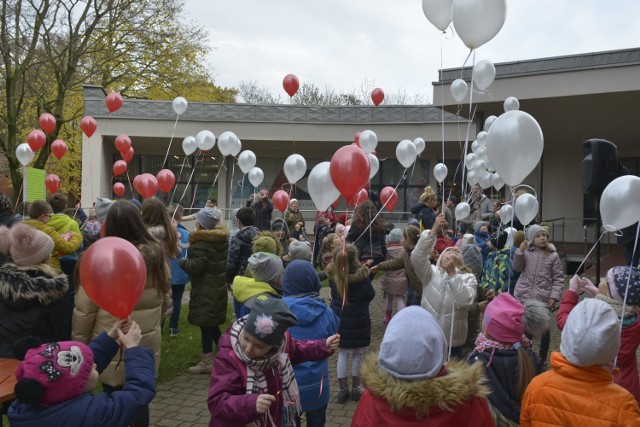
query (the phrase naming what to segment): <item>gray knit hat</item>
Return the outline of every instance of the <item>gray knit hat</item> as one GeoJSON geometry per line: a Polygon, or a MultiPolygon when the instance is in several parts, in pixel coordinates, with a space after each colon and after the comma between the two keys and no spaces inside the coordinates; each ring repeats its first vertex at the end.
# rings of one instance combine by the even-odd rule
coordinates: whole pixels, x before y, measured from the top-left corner
{"type": "Polygon", "coordinates": [[[283,262],[279,256],[265,252],[259,252],[251,255],[248,260],[248,265],[250,266],[251,272],[255,280],[261,282],[265,282],[273,285],[276,280],[283,271],[283,262]]]}
{"type": "Polygon", "coordinates": [[[526,237],[529,242],[532,243],[535,237],[539,232],[543,232],[547,234],[548,236],[548,234],[547,230],[543,227],[535,224],[528,227],[526,233],[526,237]]]}
{"type": "Polygon", "coordinates": [[[97,218],[100,222],[104,222],[108,214],[109,210],[113,203],[113,201],[107,198],[98,197],[94,207],[96,214],[97,218]]]}
{"type": "Polygon", "coordinates": [[[288,251],[290,257],[294,260],[310,260],[311,252],[311,247],[309,242],[296,240],[289,244],[288,251]]]}
{"type": "Polygon", "coordinates": [[[17,223],[10,230],[5,227],[0,227],[0,238],[2,241],[2,247],[1,252],[10,256],[14,264],[21,266],[31,266],[40,264],[46,261],[50,258],[54,248],[54,243],[51,237],[45,233],[37,229],[23,223],[17,223]]]}
{"type": "Polygon", "coordinates": [[[220,215],[218,209],[206,207],[197,212],[196,217],[197,222],[205,229],[209,230],[214,228],[218,223],[220,219],[220,215]]]}
{"type": "Polygon", "coordinates": [[[473,223],[473,229],[475,233],[479,232],[480,228],[484,225],[488,225],[488,222],[484,221],[477,221],[473,223]]]}
{"type": "Polygon", "coordinates": [[[254,303],[250,313],[247,317],[243,330],[266,344],[278,347],[282,344],[287,329],[292,326],[296,326],[298,322],[296,317],[282,300],[278,298],[270,298],[262,300],[258,299],[254,303]]]}
{"type": "Polygon", "coordinates": [[[388,325],[381,343],[378,360],[380,368],[397,378],[404,379],[417,379],[432,378],[438,375],[447,357],[447,346],[444,334],[435,317],[421,306],[410,306],[401,310],[393,317],[388,325]]]}
{"type": "Polygon", "coordinates": [[[387,243],[399,243],[401,242],[403,233],[401,229],[397,228],[393,228],[387,236],[386,239],[387,243]]]}

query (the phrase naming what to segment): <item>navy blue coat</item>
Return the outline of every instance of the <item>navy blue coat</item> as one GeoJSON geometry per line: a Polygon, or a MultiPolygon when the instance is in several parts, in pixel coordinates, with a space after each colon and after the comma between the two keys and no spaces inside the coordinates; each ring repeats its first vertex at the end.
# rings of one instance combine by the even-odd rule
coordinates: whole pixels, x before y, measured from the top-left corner
{"type": "Polygon", "coordinates": [[[246,226],[238,231],[234,237],[230,240],[226,268],[226,283],[230,285],[233,283],[233,279],[239,275],[244,275],[249,259],[253,252],[252,246],[254,238],[259,234],[260,230],[253,226],[246,226]]]}
{"type": "Polygon", "coordinates": [[[430,229],[432,228],[436,218],[435,212],[431,208],[420,202],[412,207],[411,210],[417,220],[422,222],[422,229],[430,229]]]}

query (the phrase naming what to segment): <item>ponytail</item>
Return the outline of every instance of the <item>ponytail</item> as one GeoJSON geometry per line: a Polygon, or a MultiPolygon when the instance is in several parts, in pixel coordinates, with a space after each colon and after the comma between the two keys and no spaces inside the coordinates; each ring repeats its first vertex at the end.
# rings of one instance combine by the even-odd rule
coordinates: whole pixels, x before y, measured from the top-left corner
{"type": "Polygon", "coordinates": [[[536,371],[534,363],[530,355],[523,346],[519,346],[517,350],[518,358],[517,362],[518,368],[518,381],[516,399],[518,403],[521,403],[526,389],[530,382],[536,374],[536,371]]]}

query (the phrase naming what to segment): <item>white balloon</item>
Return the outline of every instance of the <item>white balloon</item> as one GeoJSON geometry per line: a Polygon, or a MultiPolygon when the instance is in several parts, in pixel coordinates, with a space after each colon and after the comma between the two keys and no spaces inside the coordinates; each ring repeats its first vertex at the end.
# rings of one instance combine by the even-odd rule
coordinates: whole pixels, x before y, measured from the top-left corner
{"type": "Polygon", "coordinates": [[[490,128],[494,122],[497,118],[497,116],[493,115],[490,116],[486,118],[484,125],[484,130],[487,132],[489,132],[490,128]]]}
{"type": "Polygon", "coordinates": [[[476,169],[473,169],[467,172],[467,182],[472,186],[476,185],[478,183],[479,179],[480,178],[479,173],[476,169]]]}
{"type": "Polygon", "coordinates": [[[506,112],[515,110],[519,110],[520,106],[518,99],[515,97],[511,96],[505,99],[503,106],[504,106],[504,111],[506,112]]]}
{"type": "Polygon", "coordinates": [[[476,49],[493,38],[500,30],[504,24],[506,17],[506,0],[455,0],[452,9],[452,19],[455,30],[458,35],[469,49],[476,49]]]}
{"type": "Polygon", "coordinates": [[[519,110],[514,110],[503,114],[495,120],[489,132],[486,148],[488,157],[491,163],[505,183],[511,186],[515,186],[521,183],[534,169],[538,163],[543,151],[544,144],[542,132],[538,123],[532,116],[519,110]]]}
{"type": "Polygon", "coordinates": [[[500,174],[494,173],[492,175],[492,184],[495,189],[499,191],[504,185],[504,182],[499,175],[500,174]]]}
{"type": "Polygon", "coordinates": [[[503,224],[509,224],[511,221],[513,214],[513,207],[509,204],[505,204],[500,208],[499,213],[500,219],[503,224]]]}
{"type": "Polygon", "coordinates": [[[492,186],[492,174],[489,172],[485,171],[480,175],[479,184],[483,190],[488,188],[492,186]]]}
{"type": "Polygon", "coordinates": [[[359,142],[360,146],[366,153],[370,153],[374,151],[377,146],[378,141],[377,136],[373,131],[369,130],[365,130],[360,133],[359,142]]]}
{"type": "Polygon", "coordinates": [[[184,97],[178,96],[173,100],[172,105],[174,111],[178,116],[186,112],[188,106],[188,102],[187,101],[184,97]]]}
{"type": "Polygon", "coordinates": [[[426,143],[424,139],[420,137],[413,139],[413,142],[416,147],[417,156],[418,155],[420,155],[424,150],[426,146],[426,143]]]}
{"type": "Polygon", "coordinates": [[[480,146],[480,143],[476,140],[474,140],[471,145],[471,148],[472,152],[477,154],[478,150],[480,146]]]}
{"type": "Polygon", "coordinates": [[[367,155],[369,159],[370,167],[370,174],[369,179],[373,178],[375,176],[379,169],[379,162],[378,158],[374,155],[370,153],[367,154],[367,155]]]}
{"type": "Polygon", "coordinates": [[[442,183],[446,178],[448,173],[448,169],[444,163],[439,163],[435,165],[434,170],[434,176],[439,183],[442,183]]]}
{"type": "Polygon", "coordinates": [[[600,203],[600,212],[604,228],[608,231],[620,230],[633,224],[640,220],[640,178],[632,175],[626,175],[617,178],[607,185],[601,196],[600,203]]]}
{"type": "Polygon", "coordinates": [[[34,157],[34,153],[31,149],[28,143],[21,143],[16,149],[16,156],[21,164],[24,166],[28,165],[33,158],[34,157]]]}
{"type": "Polygon", "coordinates": [[[531,194],[522,194],[516,199],[515,208],[515,212],[517,217],[523,225],[528,225],[536,216],[538,212],[539,206],[538,202],[535,197],[531,194]]]}
{"type": "Polygon", "coordinates": [[[481,159],[486,157],[487,150],[486,145],[479,145],[478,149],[477,150],[476,155],[481,159]]]}
{"type": "Polygon", "coordinates": [[[453,0],[422,0],[422,5],[423,11],[428,21],[434,25],[439,31],[445,31],[451,22],[451,13],[453,0]]]}
{"type": "Polygon", "coordinates": [[[182,146],[182,148],[186,156],[193,154],[196,151],[198,147],[197,145],[196,138],[192,136],[188,136],[183,139],[182,146]]]}
{"type": "Polygon", "coordinates": [[[238,138],[237,137],[237,142],[234,144],[230,153],[230,154],[232,157],[236,157],[240,152],[242,148],[242,143],[240,139],[238,138]]]}
{"type": "Polygon", "coordinates": [[[476,139],[480,145],[481,146],[485,146],[486,144],[488,134],[486,131],[482,131],[478,133],[476,139]]]}
{"type": "Polygon", "coordinates": [[[493,82],[495,78],[495,67],[490,61],[486,60],[480,60],[474,65],[472,73],[473,73],[473,84],[481,90],[486,90],[493,82]]]}
{"type": "Polygon", "coordinates": [[[254,152],[250,150],[246,150],[239,154],[238,163],[241,170],[245,174],[249,172],[256,164],[256,156],[254,152]]]}
{"type": "Polygon", "coordinates": [[[470,211],[470,205],[466,202],[461,202],[456,205],[455,212],[455,217],[457,221],[462,220],[466,218],[469,215],[470,211]]]}
{"type": "Polygon", "coordinates": [[[332,182],[330,175],[330,162],[326,161],[318,164],[312,169],[307,180],[307,188],[310,196],[316,207],[319,211],[324,212],[340,195],[340,193],[332,182]]]}
{"type": "Polygon", "coordinates": [[[248,178],[251,184],[255,187],[257,187],[263,182],[264,178],[264,174],[261,168],[257,167],[255,167],[250,170],[248,174],[248,178]]]}
{"type": "Polygon", "coordinates": [[[486,162],[481,158],[477,157],[472,168],[478,170],[478,172],[485,172],[486,168],[486,162]]]}
{"type": "Polygon", "coordinates": [[[462,102],[466,95],[468,91],[468,86],[466,82],[462,79],[456,79],[451,83],[450,90],[451,94],[454,99],[458,104],[462,102]]]}
{"type": "Polygon", "coordinates": [[[211,150],[215,145],[216,139],[214,133],[208,130],[203,130],[198,132],[196,136],[196,141],[197,147],[204,151],[211,150]]]}
{"type": "Polygon", "coordinates": [[[223,156],[232,155],[235,151],[237,155],[238,151],[239,140],[234,132],[229,131],[225,131],[219,136],[218,141],[218,146],[220,151],[223,156]]]}
{"type": "Polygon", "coordinates": [[[399,162],[406,168],[410,167],[414,162],[417,156],[416,147],[411,140],[403,140],[398,143],[396,150],[396,155],[399,162]]]}
{"type": "Polygon", "coordinates": [[[306,161],[303,156],[297,154],[293,154],[288,156],[284,163],[284,173],[287,178],[289,183],[293,184],[300,180],[305,174],[307,169],[307,165],[306,161]]]}
{"type": "Polygon", "coordinates": [[[472,170],[475,163],[476,158],[476,154],[472,153],[470,153],[466,155],[465,160],[465,165],[468,170],[472,170]]]}

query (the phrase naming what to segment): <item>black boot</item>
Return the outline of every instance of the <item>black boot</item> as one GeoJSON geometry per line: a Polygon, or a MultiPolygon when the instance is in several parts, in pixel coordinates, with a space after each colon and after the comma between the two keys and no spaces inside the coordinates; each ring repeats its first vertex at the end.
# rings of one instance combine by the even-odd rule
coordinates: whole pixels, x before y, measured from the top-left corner
{"type": "Polygon", "coordinates": [[[346,403],[350,396],[348,384],[348,379],[346,378],[338,378],[339,386],[339,391],[337,397],[337,403],[342,404],[346,403]]]}
{"type": "Polygon", "coordinates": [[[360,384],[360,378],[356,376],[355,375],[352,379],[351,400],[355,401],[359,401],[360,398],[364,391],[360,384]]]}

